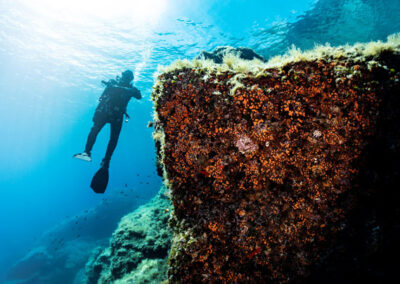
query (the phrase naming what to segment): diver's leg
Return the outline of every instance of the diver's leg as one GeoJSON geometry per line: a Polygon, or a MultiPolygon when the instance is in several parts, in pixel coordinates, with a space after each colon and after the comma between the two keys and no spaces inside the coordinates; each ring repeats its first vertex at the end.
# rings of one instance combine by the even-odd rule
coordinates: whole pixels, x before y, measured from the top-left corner
{"type": "Polygon", "coordinates": [[[94,119],[94,124],[88,136],[87,141],[85,148],[85,152],[90,155],[90,153],[95,142],[98,134],[104,126],[106,124],[106,120],[104,119],[96,119],[95,121],[94,119]]]}
{"type": "Polygon", "coordinates": [[[122,118],[117,118],[119,119],[114,119],[110,122],[111,126],[110,138],[105,156],[103,160],[102,166],[108,168],[111,157],[116,147],[120,133],[122,126],[122,118]]]}

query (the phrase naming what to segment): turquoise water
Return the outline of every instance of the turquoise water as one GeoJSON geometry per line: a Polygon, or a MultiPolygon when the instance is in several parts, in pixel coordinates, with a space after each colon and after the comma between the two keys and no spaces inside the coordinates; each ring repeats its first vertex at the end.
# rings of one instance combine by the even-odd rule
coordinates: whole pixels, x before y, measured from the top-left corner
{"type": "Polygon", "coordinates": [[[99,226],[86,231],[86,238],[104,238],[122,215],[155,195],[162,182],[155,172],[155,151],[150,128],[145,127],[152,118],[151,88],[158,65],[167,65],[179,58],[192,58],[203,50],[211,50],[219,45],[248,46],[267,58],[284,52],[293,44],[303,49],[312,48],[315,43],[330,43],[334,45],[384,39],[390,34],[400,31],[400,1],[346,0],[249,1],[241,0],[222,1],[212,0],[168,0],[124,1],[64,0],[55,1],[45,0],[0,0],[0,225],[0,283],[8,269],[41,241],[44,234],[68,222],[73,218],[84,216],[86,210],[111,214],[108,227],[99,226]],[[104,154],[109,133],[108,127],[101,132],[93,150],[94,161],[90,164],[71,159],[72,155],[83,150],[98,97],[102,91],[100,81],[113,78],[127,68],[134,70],[136,87],[140,89],[144,98],[140,101],[132,100],[127,108],[132,120],[124,124],[116,151],[111,162],[109,186],[105,195],[95,195],[88,186],[104,154]]]}

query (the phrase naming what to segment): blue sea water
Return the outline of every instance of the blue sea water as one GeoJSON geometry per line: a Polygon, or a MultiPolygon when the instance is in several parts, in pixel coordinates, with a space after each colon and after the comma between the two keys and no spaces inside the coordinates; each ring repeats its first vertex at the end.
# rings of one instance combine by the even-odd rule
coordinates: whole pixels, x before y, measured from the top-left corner
{"type": "Polygon", "coordinates": [[[389,35],[400,31],[400,0],[292,0],[280,1],[258,0],[147,0],[115,1],[87,0],[0,0],[0,260],[0,282],[5,282],[5,275],[11,266],[26,255],[47,234],[62,225],[91,212],[108,214],[109,226],[92,227],[83,234],[94,239],[106,237],[110,229],[115,227],[120,216],[154,196],[162,183],[155,170],[155,152],[151,128],[146,127],[148,121],[152,120],[153,105],[150,99],[154,77],[158,65],[167,65],[177,59],[192,58],[203,50],[211,50],[219,45],[244,46],[250,47],[266,58],[283,53],[293,44],[303,49],[310,49],[317,43],[328,43],[335,45],[385,39],[389,35]],[[105,152],[109,133],[108,126],[101,132],[93,150],[93,162],[89,164],[71,158],[73,154],[82,151],[92,123],[92,116],[103,87],[99,81],[113,78],[128,68],[134,70],[135,77],[134,84],[142,91],[143,99],[131,101],[127,110],[131,117],[129,123],[124,123],[119,142],[111,163],[109,187],[104,195],[95,195],[88,186],[105,152]]]}

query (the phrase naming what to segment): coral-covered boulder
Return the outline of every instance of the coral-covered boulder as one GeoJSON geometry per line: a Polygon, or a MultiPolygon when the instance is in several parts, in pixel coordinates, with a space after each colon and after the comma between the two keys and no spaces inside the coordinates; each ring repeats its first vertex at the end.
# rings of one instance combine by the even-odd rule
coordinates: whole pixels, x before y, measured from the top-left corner
{"type": "Polygon", "coordinates": [[[154,87],[153,98],[155,102],[155,137],[161,169],[172,196],[174,236],[170,256],[169,281],[184,283],[249,283],[319,281],[326,283],[345,280],[382,279],[388,277],[385,259],[399,247],[396,240],[399,236],[399,193],[395,189],[399,181],[400,131],[398,124],[400,117],[400,37],[392,36],[385,43],[377,42],[346,47],[320,47],[304,53],[294,49],[286,56],[275,58],[267,63],[228,58],[220,65],[206,60],[182,61],[164,69],[154,87]]]}

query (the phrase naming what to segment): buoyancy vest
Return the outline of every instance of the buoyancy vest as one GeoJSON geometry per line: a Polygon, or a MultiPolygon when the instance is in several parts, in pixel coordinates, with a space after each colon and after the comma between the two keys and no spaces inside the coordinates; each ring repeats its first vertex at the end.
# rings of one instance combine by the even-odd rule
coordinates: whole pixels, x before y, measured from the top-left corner
{"type": "Polygon", "coordinates": [[[112,86],[107,86],[100,98],[100,102],[96,109],[96,113],[106,115],[109,117],[120,117],[124,114],[126,114],[126,109],[129,102],[132,96],[130,95],[128,91],[125,91],[117,86],[110,85],[112,86]]]}

